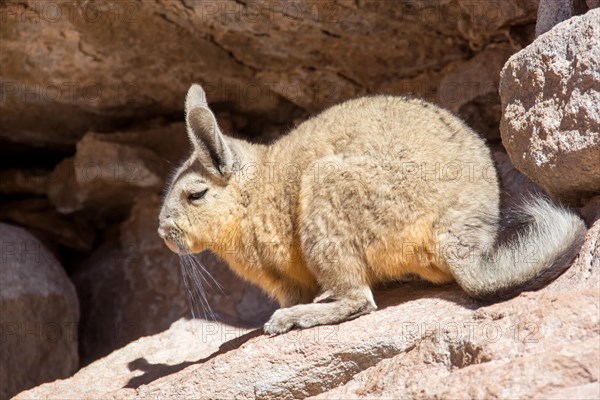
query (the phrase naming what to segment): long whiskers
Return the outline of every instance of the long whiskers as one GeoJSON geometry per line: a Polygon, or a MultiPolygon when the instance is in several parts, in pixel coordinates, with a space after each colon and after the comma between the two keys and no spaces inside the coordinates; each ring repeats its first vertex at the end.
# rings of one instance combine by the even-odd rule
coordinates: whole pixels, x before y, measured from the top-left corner
{"type": "Polygon", "coordinates": [[[199,318],[201,314],[206,320],[217,320],[216,316],[210,304],[208,297],[206,293],[204,283],[208,287],[212,289],[212,284],[206,279],[205,275],[207,275],[222,293],[225,294],[223,288],[210,273],[201,263],[199,259],[193,254],[189,252],[180,240],[176,240],[180,261],[183,282],[185,286],[186,292],[193,319],[199,318]]]}
{"type": "Polygon", "coordinates": [[[213,288],[212,284],[204,277],[207,275],[221,293],[226,296],[223,286],[214,278],[210,271],[206,269],[198,258],[196,254],[190,254],[190,258],[193,264],[199,269],[204,272],[204,274],[200,273],[199,274],[207,285],[208,287],[213,288]]]}

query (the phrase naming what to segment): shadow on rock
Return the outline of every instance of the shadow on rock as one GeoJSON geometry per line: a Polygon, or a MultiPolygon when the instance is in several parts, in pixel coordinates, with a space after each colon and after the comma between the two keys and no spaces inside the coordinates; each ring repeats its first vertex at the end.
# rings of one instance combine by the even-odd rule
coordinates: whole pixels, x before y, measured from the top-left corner
{"type": "Polygon", "coordinates": [[[131,388],[135,389],[143,385],[146,385],[158,379],[178,372],[194,364],[202,364],[218,356],[238,348],[251,339],[262,335],[262,329],[257,329],[224,343],[219,348],[219,350],[206,357],[200,359],[196,361],[183,362],[175,365],[170,365],[161,363],[155,364],[151,364],[143,357],[132,361],[128,364],[128,368],[132,371],[139,370],[144,372],[142,375],[131,378],[124,388],[131,388]]]}

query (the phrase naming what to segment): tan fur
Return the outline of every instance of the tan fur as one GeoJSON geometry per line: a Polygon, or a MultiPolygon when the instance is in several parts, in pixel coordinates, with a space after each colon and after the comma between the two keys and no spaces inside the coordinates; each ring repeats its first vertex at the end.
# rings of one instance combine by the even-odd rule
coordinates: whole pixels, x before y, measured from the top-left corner
{"type": "Polygon", "coordinates": [[[377,283],[392,280],[407,274],[417,275],[426,280],[436,283],[446,283],[454,280],[445,261],[438,256],[435,246],[434,233],[432,228],[434,215],[428,215],[406,228],[391,240],[380,239],[368,246],[366,253],[367,265],[371,266],[369,282],[373,285],[377,283]]]}
{"type": "MultiPolygon", "coordinates": [[[[186,100],[188,132],[193,146],[193,154],[176,173],[161,211],[159,233],[172,249],[194,252],[208,249],[223,257],[238,274],[261,287],[285,308],[277,311],[265,327],[266,332],[281,333],[290,329],[338,322],[364,314],[376,308],[371,292],[372,285],[414,274],[436,284],[456,280],[472,294],[482,293],[495,285],[477,279],[482,262],[496,242],[499,223],[499,188],[490,152],[478,135],[449,113],[425,102],[390,96],[379,96],[356,99],[337,105],[310,119],[270,146],[255,145],[225,136],[220,132],[201,88],[193,85],[186,100]],[[309,304],[320,290],[332,294],[330,302],[309,304]],[[208,190],[203,198],[192,201],[188,195],[208,190]]],[[[516,271],[512,277],[501,271],[495,273],[503,288],[515,286],[523,273],[516,271]]]]}

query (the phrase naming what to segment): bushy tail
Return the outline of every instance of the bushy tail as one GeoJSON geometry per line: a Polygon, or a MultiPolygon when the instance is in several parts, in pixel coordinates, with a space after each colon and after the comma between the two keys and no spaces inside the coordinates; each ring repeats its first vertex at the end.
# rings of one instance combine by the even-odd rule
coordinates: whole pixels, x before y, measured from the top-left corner
{"type": "Polygon", "coordinates": [[[511,212],[511,226],[517,223],[521,226],[512,231],[508,238],[500,238],[492,250],[485,253],[469,268],[463,270],[458,283],[473,297],[483,300],[492,301],[504,300],[515,296],[524,291],[531,291],[540,289],[559,276],[568,268],[578,253],[583,243],[586,232],[585,224],[578,216],[566,208],[556,205],[544,198],[534,198],[511,212]]]}

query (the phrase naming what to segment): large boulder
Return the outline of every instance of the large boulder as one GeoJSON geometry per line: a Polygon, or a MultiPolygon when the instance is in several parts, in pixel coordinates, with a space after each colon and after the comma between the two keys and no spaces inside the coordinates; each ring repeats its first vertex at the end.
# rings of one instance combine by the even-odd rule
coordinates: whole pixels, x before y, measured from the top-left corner
{"type": "MultiPolygon", "coordinates": [[[[210,100],[223,108],[243,112],[251,116],[246,127],[251,130],[256,120],[277,122],[284,126],[300,112],[315,112],[348,98],[367,93],[413,93],[435,100],[446,94],[441,82],[448,71],[461,71],[475,54],[484,51],[492,58],[507,56],[532,40],[537,1],[506,0],[489,5],[469,0],[418,2],[328,0],[319,2],[163,1],[145,4],[115,0],[100,3],[83,1],[61,0],[49,3],[28,0],[0,3],[2,48],[0,59],[2,94],[0,105],[0,138],[8,141],[56,147],[75,144],[88,130],[101,131],[113,130],[130,122],[182,114],[182,100],[191,82],[204,83],[210,100]]],[[[474,70],[472,63],[464,68],[475,72],[474,80],[449,89],[455,92],[472,92],[474,83],[483,83],[483,91],[489,91],[487,69],[474,70]]],[[[480,101],[468,112],[475,113],[486,108],[480,101]]]]}
{"type": "Polygon", "coordinates": [[[70,376],[79,366],[77,330],[79,319],[79,306],[74,287],[56,258],[35,238],[22,228],[0,223],[0,327],[1,331],[0,352],[0,399],[4,400],[23,390],[43,383],[70,376]]]}
{"type": "Polygon", "coordinates": [[[582,205],[594,195],[600,194],[600,114],[597,109],[600,102],[600,50],[600,9],[594,9],[582,16],[569,19],[537,38],[532,44],[509,59],[501,73],[500,90],[503,112],[500,127],[503,142],[515,167],[558,199],[574,205],[582,205]]]}
{"type": "MultiPolygon", "coordinates": [[[[151,335],[167,329],[175,321],[182,317],[192,317],[178,256],[169,250],[157,233],[159,212],[161,204],[161,196],[149,195],[136,202],[129,217],[116,229],[108,232],[106,242],[86,261],[79,268],[73,278],[82,303],[81,340],[81,354],[84,364],[94,360],[141,337],[151,335]]],[[[201,254],[198,259],[205,269],[204,276],[208,282],[203,281],[206,301],[213,313],[196,306],[193,311],[197,318],[205,318],[245,325],[256,326],[265,321],[275,307],[257,288],[243,282],[232,273],[224,263],[209,254],[201,254]],[[222,288],[220,288],[209,276],[209,272],[222,288]]]]}
{"type": "MultiPolygon", "coordinates": [[[[318,396],[322,398],[566,398],[597,399],[599,394],[600,342],[599,322],[600,284],[599,222],[586,235],[586,242],[572,268],[551,285],[541,291],[525,293],[509,301],[485,306],[469,298],[455,285],[436,287],[416,282],[382,290],[375,295],[380,310],[339,325],[317,327],[273,337],[264,336],[258,329],[221,345],[220,349],[187,362],[174,359],[166,363],[161,358],[170,353],[176,355],[186,351],[191,342],[189,336],[175,325],[168,331],[132,345],[88,366],[72,378],[21,393],[16,399],[105,397],[122,399],[183,398],[291,399],[318,396]],[[131,380],[131,372],[124,371],[123,360],[133,346],[143,347],[138,352],[149,356],[130,365],[138,376],[131,380]],[[123,373],[113,383],[104,378],[95,385],[90,376],[114,376],[115,370],[123,373]],[[181,335],[181,341],[171,338],[172,334],[181,335]]],[[[228,330],[216,325],[206,326],[195,334],[198,342],[220,340],[228,330]]]]}

